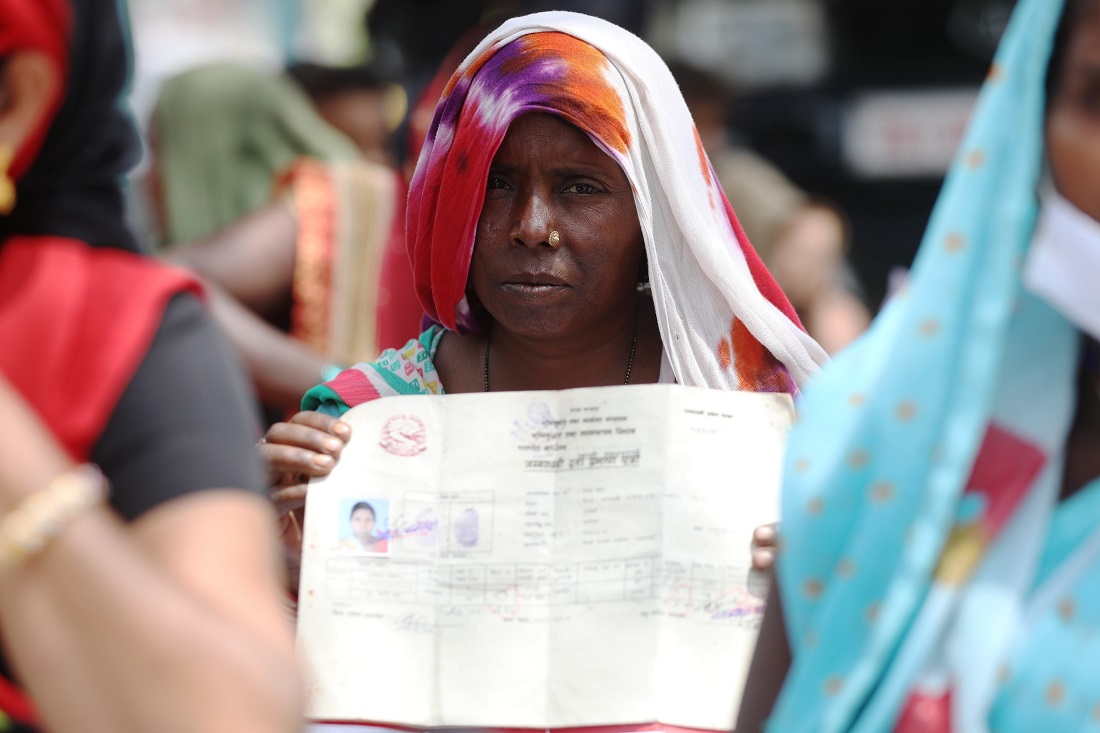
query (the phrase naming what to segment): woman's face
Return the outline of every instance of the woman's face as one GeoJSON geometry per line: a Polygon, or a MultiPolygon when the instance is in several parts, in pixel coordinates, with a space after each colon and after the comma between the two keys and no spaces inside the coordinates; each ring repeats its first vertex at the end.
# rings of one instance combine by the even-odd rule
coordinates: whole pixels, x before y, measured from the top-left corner
{"type": "Polygon", "coordinates": [[[586,134],[570,124],[549,114],[533,113],[518,118],[511,125],[490,166],[485,199],[478,225],[468,285],[491,316],[505,329],[528,337],[569,336],[617,318],[633,318],[636,286],[645,249],[631,187],[618,163],[598,148],[586,134]],[[552,248],[547,240],[554,229],[560,234],[560,244],[552,248]]]}
{"type": "Polygon", "coordinates": [[[354,511],[350,517],[351,527],[353,532],[360,541],[370,537],[373,531],[375,523],[375,518],[373,513],[369,509],[361,508],[354,511]]]}
{"type": "Polygon", "coordinates": [[[1046,140],[1047,154],[1056,187],[1061,195],[1092,218],[1100,221],[1100,12],[1088,12],[1083,15],[1069,36],[1061,78],[1056,82],[1046,124],[1046,140]]]}

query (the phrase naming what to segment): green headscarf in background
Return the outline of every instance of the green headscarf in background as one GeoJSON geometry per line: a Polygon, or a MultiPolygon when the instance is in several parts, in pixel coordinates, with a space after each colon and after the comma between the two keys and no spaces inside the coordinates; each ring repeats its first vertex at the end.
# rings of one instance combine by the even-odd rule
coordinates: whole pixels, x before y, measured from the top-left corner
{"type": "Polygon", "coordinates": [[[162,244],[171,245],[201,238],[265,204],[271,197],[275,177],[301,155],[326,161],[357,160],[360,155],[352,142],[320,118],[307,96],[291,80],[240,64],[216,63],[193,69],[165,81],[152,120],[152,134],[157,156],[164,213],[162,244]]]}

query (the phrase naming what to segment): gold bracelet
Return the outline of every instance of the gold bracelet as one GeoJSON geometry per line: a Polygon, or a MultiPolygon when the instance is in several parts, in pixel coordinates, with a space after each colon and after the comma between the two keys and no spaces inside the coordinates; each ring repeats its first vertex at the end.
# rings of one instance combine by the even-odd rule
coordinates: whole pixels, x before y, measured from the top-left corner
{"type": "Polygon", "coordinates": [[[86,462],[55,477],[47,488],[25,498],[19,505],[0,520],[0,567],[17,565],[38,554],[81,513],[105,500],[108,493],[108,483],[99,468],[86,462]]]}

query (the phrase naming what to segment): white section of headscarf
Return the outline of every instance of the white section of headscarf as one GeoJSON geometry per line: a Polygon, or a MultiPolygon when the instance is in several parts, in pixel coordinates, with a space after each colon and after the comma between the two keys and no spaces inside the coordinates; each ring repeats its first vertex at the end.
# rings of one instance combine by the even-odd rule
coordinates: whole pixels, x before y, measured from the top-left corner
{"type": "Polygon", "coordinates": [[[1026,259],[1023,274],[1024,285],[1033,293],[1043,299],[1080,329],[1100,340],[1100,224],[1050,188],[1042,196],[1039,218],[1032,244],[1026,259]]]}
{"type": "Polygon", "coordinates": [[[679,384],[724,389],[738,389],[736,371],[721,366],[717,349],[723,336],[728,338],[734,315],[741,320],[758,341],[785,365],[800,388],[827,359],[825,352],[757,289],[724,208],[720,185],[710,169],[712,208],[696,145],[693,120],[670,70],[650,46],[630,32],[601,19],[571,12],[551,11],[512,19],[485,38],[463,63],[462,70],[492,46],[503,45],[529,33],[559,30],[599,48],[617,72],[608,78],[623,100],[632,141],[627,159],[618,158],[632,184],[648,258],[652,293],[665,350],[679,384]]]}

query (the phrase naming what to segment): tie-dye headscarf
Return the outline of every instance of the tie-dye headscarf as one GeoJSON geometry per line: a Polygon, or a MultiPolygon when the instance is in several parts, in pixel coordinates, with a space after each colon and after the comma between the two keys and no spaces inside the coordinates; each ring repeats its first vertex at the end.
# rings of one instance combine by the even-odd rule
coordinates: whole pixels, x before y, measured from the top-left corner
{"type": "Polygon", "coordinates": [[[407,217],[407,234],[418,294],[429,317],[449,328],[464,331],[477,328],[465,295],[476,230],[484,198],[488,167],[511,122],[526,112],[555,114],[587,133],[597,146],[620,164],[632,186],[648,258],[650,280],[664,347],[679,384],[714,388],[796,392],[827,357],[802,329],[793,310],[749,244],[702,148],[685,102],[667,66],[645,42],[611,23],[576,13],[546,12],[511,20],[486,37],[462,64],[444,91],[412,182],[407,217]]]}

